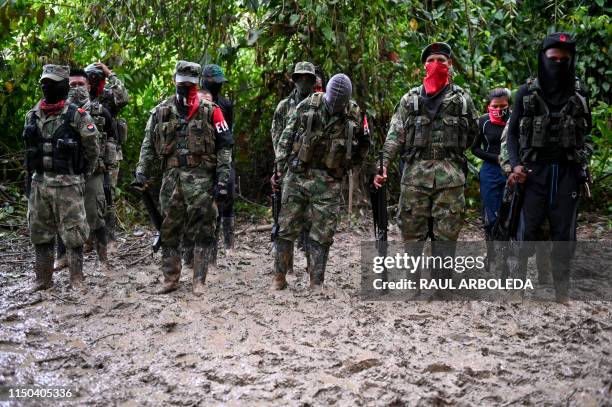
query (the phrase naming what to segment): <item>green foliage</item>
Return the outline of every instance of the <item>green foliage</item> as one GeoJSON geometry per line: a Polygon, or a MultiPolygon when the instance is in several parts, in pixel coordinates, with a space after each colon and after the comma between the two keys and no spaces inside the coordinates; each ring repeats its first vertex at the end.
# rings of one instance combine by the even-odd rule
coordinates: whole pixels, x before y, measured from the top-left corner
{"type": "Polygon", "coordinates": [[[124,149],[123,182],[127,180],[138,158],[139,147],[149,110],[172,91],[172,70],[177,59],[185,59],[203,63],[215,62],[223,66],[230,81],[224,89],[236,103],[234,132],[237,143],[237,158],[243,194],[263,203],[272,160],[269,130],[274,106],[290,91],[289,72],[295,61],[308,60],[322,67],[329,76],[339,71],[348,74],[354,80],[355,98],[367,114],[379,149],[395,105],[403,94],[422,77],[421,50],[429,42],[441,39],[452,44],[455,56],[454,81],[470,90],[478,107],[483,111],[486,93],[492,87],[505,86],[515,89],[535,72],[537,46],[546,33],[562,29],[574,33],[578,41],[578,72],[589,88],[594,108],[594,137],[598,145],[592,166],[600,177],[609,171],[610,137],[610,10],[606,2],[511,0],[496,1],[450,0],[441,1],[389,0],[352,1],[346,0],[219,0],[210,2],[145,0],[102,1],[98,0],[50,1],[0,0],[0,119],[2,126],[1,154],[21,149],[20,135],[25,113],[39,98],[38,80],[43,63],[62,63],[82,66],[101,59],[125,81],[132,99],[121,115],[128,120],[130,136],[124,149]]]}

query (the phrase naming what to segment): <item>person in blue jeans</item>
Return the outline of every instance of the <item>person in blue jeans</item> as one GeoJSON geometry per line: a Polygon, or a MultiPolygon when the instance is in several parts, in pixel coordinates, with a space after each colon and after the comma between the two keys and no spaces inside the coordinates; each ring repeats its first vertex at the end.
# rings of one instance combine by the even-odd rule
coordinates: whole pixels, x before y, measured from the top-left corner
{"type": "Polygon", "coordinates": [[[502,132],[510,115],[511,97],[510,90],[503,88],[495,88],[490,93],[488,99],[488,112],[479,118],[479,133],[472,147],[472,153],[483,161],[480,171],[480,191],[483,209],[484,225],[485,236],[487,241],[491,240],[491,232],[501,206],[506,177],[499,164],[498,157],[500,153],[502,132]]]}

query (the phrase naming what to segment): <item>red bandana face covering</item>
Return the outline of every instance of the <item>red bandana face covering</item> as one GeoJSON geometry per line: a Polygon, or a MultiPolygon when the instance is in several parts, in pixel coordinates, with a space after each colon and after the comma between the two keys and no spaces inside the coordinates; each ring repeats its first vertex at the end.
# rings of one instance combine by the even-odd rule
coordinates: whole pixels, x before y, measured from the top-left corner
{"type": "Polygon", "coordinates": [[[441,90],[449,83],[448,65],[442,63],[437,61],[434,61],[426,64],[426,76],[423,81],[426,93],[429,95],[437,94],[441,90]]]}
{"type": "Polygon", "coordinates": [[[505,126],[506,122],[504,119],[504,111],[507,109],[495,108],[488,106],[489,117],[492,123],[496,125],[505,126]]]}
{"type": "Polygon", "coordinates": [[[189,107],[189,110],[187,115],[187,119],[190,119],[197,110],[199,106],[200,99],[198,95],[198,86],[194,84],[194,85],[190,86],[190,87],[187,99],[187,103],[189,107]]]}
{"type": "Polygon", "coordinates": [[[59,102],[52,104],[47,103],[43,98],[40,103],[40,107],[46,115],[50,116],[59,114],[63,109],[65,105],[66,100],[60,100],[59,102]]]}

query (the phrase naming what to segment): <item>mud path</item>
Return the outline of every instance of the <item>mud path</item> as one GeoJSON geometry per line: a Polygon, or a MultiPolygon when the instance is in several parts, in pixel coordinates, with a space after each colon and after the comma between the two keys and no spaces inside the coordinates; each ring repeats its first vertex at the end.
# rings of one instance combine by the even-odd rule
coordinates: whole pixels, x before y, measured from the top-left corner
{"type": "MultiPolygon", "coordinates": [[[[23,238],[4,247],[0,265],[0,385],[61,385],[76,388],[77,398],[52,405],[138,406],[147,405],[225,405],[229,406],[276,405],[382,405],[610,405],[612,401],[612,303],[572,303],[567,307],[553,303],[500,304],[480,302],[362,302],[359,297],[359,242],[370,233],[357,227],[350,232],[341,230],[331,251],[324,291],[315,293],[308,290],[304,256],[298,254],[294,274],[289,276],[289,289],[279,293],[268,291],[272,268],[268,232],[238,234],[237,250],[230,256],[221,256],[218,269],[209,275],[207,295],[198,299],[191,294],[190,269],[183,273],[181,290],[165,297],[148,293],[159,284],[159,258],[148,256],[147,237],[125,236],[113,261],[113,274],[103,275],[91,254],[86,261],[88,292],[82,295],[67,290],[68,270],[54,274],[55,288],[33,296],[24,293],[32,277],[29,248],[23,238]]],[[[463,237],[475,237],[477,230],[472,224],[463,237]]]]}

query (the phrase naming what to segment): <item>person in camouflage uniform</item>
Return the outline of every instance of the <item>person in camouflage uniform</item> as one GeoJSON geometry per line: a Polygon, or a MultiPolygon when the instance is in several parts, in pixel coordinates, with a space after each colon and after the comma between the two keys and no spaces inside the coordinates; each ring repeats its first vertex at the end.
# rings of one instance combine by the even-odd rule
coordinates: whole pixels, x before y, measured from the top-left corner
{"type": "MultiPolygon", "coordinates": [[[[70,91],[68,97],[68,101],[86,110],[91,116],[99,133],[98,143],[100,150],[98,162],[93,174],[87,178],[85,185],[85,207],[87,220],[90,230],[90,240],[95,243],[96,249],[103,271],[108,270],[107,239],[107,230],[105,222],[105,216],[108,208],[107,195],[110,199],[111,189],[110,176],[109,172],[116,163],[116,144],[117,136],[116,123],[106,108],[96,101],[90,101],[89,84],[86,72],[81,69],[71,69],[69,80],[70,91]]],[[[54,266],[54,270],[59,270],[67,265],[65,245],[58,235],[58,244],[57,257],[54,266]]]]}
{"type": "Polygon", "coordinates": [[[123,160],[122,145],[126,142],[128,130],[126,120],[122,118],[118,118],[118,114],[127,104],[129,100],[129,96],[126,88],[120,78],[108,68],[104,63],[100,62],[88,65],[85,69],[90,83],[90,97],[92,101],[100,103],[103,107],[109,111],[114,121],[117,130],[116,149],[116,158],[115,163],[109,166],[109,171],[111,186],[112,203],[106,212],[105,220],[108,236],[108,252],[114,252],[116,238],[115,234],[116,224],[116,212],[114,203],[116,196],[116,187],[118,179],[120,162],[123,160]]]}
{"type": "Polygon", "coordinates": [[[203,291],[207,272],[212,255],[217,213],[214,198],[222,202],[228,195],[227,185],[229,181],[233,140],[220,108],[215,104],[198,97],[197,88],[201,68],[199,64],[180,60],[176,66],[174,78],[176,94],[162,102],[150,111],[135,177],[134,185],[146,187],[148,178],[156,167],[162,169],[162,183],[159,198],[163,221],[161,226],[162,270],[164,277],[164,285],[157,293],[166,293],[177,290],[181,271],[181,256],[179,248],[181,238],[184,234],[195,243],[193,266],[193,292],[200,295],[203,291]]]}
{"type": "MultiPolygon", "coordinates": [[[[472,144],[478,131],[477,122],[479,116],[468,92],[450,82],[449,70],[452,65],[451,49],[448,44],[438,42],[429,45],[422,52],[421,59],[425,66],[426,74],[422,86],[415,87],[402,97],[395,110],[383,148],[383,174],[375,175],[374,184],[378,188],[387,180],[387,168],[399,152],[405,164],[401,179],[401,189],[398,208],[398,223],[404,242],[423,241],[430,237],[432,241],[432,256],[454,256],[454,244],[435,242],[456,242],[463,224],[463,214],[465,207],[464,187],[466,182],[466,162],[465,152],[472,144]]],[[[452,271],[443,267],[432,271],[432,279],[449,278],[452,271]]]]}
{"type": "MultiPolygon", "coordinates": [[[[287,98],[280,101],[275,110],[271,128],[271,133],[273,150],[276,151],[279,139],[291,116],[300,102],[313,93],[317,79],[315,66],[309,62],[297,62],[291,77],[295,87],[287,98]]],[[[309,225],[305,224],[298,240],[298,248],[306,250],[309,225]]]]}
{"type": "Polygon", "coordinates": [[[86,110],[66,102],[69,89],[69,70],[68,66],[52,65],[44,65],[41,80],[41,86],[44,96],[26,115],[23,137],[26,145],[25,165],[31,178],[31,185],[28,192],[28,222],[31,240],[35,249],[35,268],[36,279],[30,291],[42,290],[52,287],[53,261],[53,250],[55,235],[59,234],[68,249],[68,262],[70,273],[70,282],[72,287],[83,287],[83,244],[90,232],[87,224],[83,197],[84,179],[92,173],[97,162],[99,151],[97,140],[99,135],[94,122],[86,110]]]}
{"type": "MultiPolygon", "coordinates": [[[[369,137],[363,133],[362,114],[357,104],[351,99],[352,87],[351,81],[346,75],[336,74],[329,82],[326,93],[315,93],[298,104],[279,140],[276,151],[276,169],[288,168],[282,184],[282,201],[279,219],[280,230],[276,242],[273,288],[278,291],[287,287],[286,274],[293,262],[293,244],[306,222],[310,224],[307,245],[307,267],[310,278],[310,287],[322,286],[329,251],[336,228],[340,210],[341,182],[348,169],[361,164],[367,153],[370,143],[369,137]]],[[[282,170],[275,173],[272,178],[273,189],[278,190],[283,174],[282,170]]]]}
{"type": "Polygon", "coordinates": [[[294,89],[288,97],[280,101],[274,113],[271,130],[272,143],[274,151],[276,151],[280,137],[285,128],[291,116],[299,103],[311,94],[316,81],[315,68],[313,64],[309,62],[298,62],[295,66],[294,71],[291,77],[295,85],[294,89]]]}
{"type": "Polygon", "coordinates": [[[448,71],[452,65],[451,50],[447,43],[432,43],[424,49],[421,58],[427,72],[423,85],[412,89],[402,97],[394,113],[383,149],[383,174],[375,177],[375,185],[380,186],[386,179],[388,166],[399,152],[406,164],[402,175],[398,222],[404,241],[426,240],[428,236],[433,236],[432,240],[457,241],[463,222],[462,217],[465,207],[464,187],[465,183],[465,150],[471,146],[478,130],[477,126],[478,114],[468,92],[450,82],[448,71]]]}

